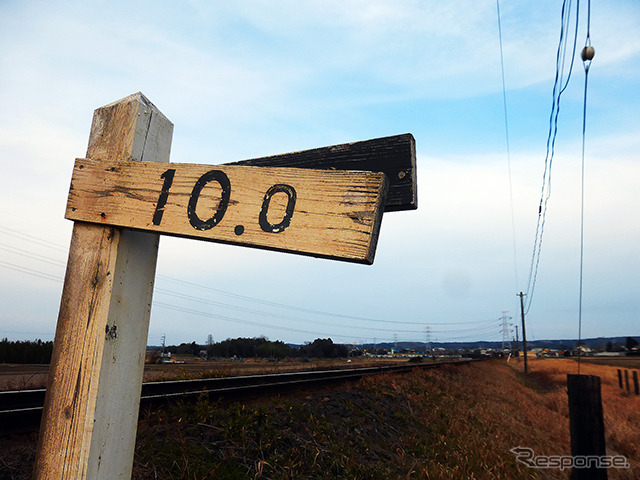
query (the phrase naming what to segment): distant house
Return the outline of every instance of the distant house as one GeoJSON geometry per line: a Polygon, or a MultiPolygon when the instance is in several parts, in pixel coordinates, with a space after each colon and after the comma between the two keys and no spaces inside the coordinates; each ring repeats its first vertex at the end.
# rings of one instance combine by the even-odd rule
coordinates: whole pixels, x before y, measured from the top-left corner
{"type": "Polygon", "coordinates": [[[160,354],[161,362],[162,363],[171,363],[171,352],[163,352],[160,354]]]}

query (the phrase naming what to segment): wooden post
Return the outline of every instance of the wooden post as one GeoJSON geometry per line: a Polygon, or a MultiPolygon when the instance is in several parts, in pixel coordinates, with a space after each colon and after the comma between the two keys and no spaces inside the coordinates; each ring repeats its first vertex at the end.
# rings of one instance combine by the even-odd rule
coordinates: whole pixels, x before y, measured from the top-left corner
{"type": "MultiPolygon", "coordinates": [[[[571,446],[571,453],[573,457],[594,456],[606,456],[603,414],[601,395],[600,377],[595,376],[567,374],[567,381],[570,424],[571,446]]],[[[595,468],[592,464],[589,468],[573,468],[571,480],[594,479],[607,479],[607,468],[595,468]]]]}
{"type": "Polygon", "coordinates": [[[626,390],[628,394],[630,392],[630,388],[629,379],[628,370],[624,370],[625,384],[626,390]]]}
{"type": "Polygon", "coordinates": [[[521,313],[522,328],[523,338],[523,343],[524,365],[524,373],[527,374],[528,372],[527,348],[526,338],[525,317],[524,309],[523,298],[526,294],[522,292],[516,295],[520,297],[521,313]]]}
{"type": "Polygon", "coordinates": [[[634,370],[633,372],[633,376],[634,390],[635,395],[640,395],[640,388],[638,378],[638,372],[634,370]]]}
{"type": "Polygon", "coordinates": [[[618,376],[619,388],[623,388],[622,370],[621,369],[617,369],[618,376]]]}
{"type": "MultiPolygon", "coordinates": [[[[159,238],[157,234],[126,231],[112,227],[75,222],[60,309],[34,472],[35,479],[129,479],[131,474],[151,302],[159,238]]],[[[140,93],[95,110],[86,157],[94,159],[121,160],[168,161],[173,127],[170,121],[140,93]]]]}

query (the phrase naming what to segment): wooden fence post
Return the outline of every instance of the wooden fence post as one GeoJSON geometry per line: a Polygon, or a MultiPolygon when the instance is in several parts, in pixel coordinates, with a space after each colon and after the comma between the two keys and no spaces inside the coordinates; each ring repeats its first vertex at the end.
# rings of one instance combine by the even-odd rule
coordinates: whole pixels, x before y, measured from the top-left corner
{"type": "Polygon", "coordinates": [[[634,370],[633,373],[634,391],[635,395],[640,395],[640,388],[638,378],[638,372],[634,370]]]}
{"type": "Polygon", "coordinates": [[[618,377],[619,388],[623,388],[622,370],[621,369],[617,369],[618,377]]]}
{"type": "Polygon", "coordinates": [[[630,387],[629,380],[628,370],[624,370],[625,384],[627,393],[631,392],[630,391],[630,387]]]}
{"type": "MultiPolygon", "coordinates": [[[[136,232],[75,221],[59,315],[34,472],[35,479],[128,479],[131,474],[152,294],[159,238],[157,234],[136,232]]],[[[87,154],[87,158],[155,161],[168,162],[173,128],[172,124],[141,92],[95,110],[87,154]]]]}
{"type": "MultiPolygon", "coordinates": [[[[600,377],[596,376],[567,374],[567,381],[570,424],[571,450],[572,457],[595,456],[606,456],[603,414],[601,395],[600,377]]],[[[607,479],[607,468],[597,468],[591,465],[590,468],[573,468],[571,479],[575,480],[590,479],[607,479]]]]}

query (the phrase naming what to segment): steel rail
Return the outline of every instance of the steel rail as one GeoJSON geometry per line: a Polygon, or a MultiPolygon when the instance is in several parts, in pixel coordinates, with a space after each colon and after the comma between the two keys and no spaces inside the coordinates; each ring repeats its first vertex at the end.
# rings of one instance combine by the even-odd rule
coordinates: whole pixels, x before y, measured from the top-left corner
{"type": "MultiPolygon", "coordinates": [[[[148,382],[142,383],[141,406],[154,408],[160,404],[197,398],[203,396],[239,399],[251,396],[266,395],[289,391],[297,387],[303,388],[358,379],[366,375],[404,372],[417,368],[436,368],[447,365],[457,365],[469,363],[471,359],[463,359],[433,363],[409,363],[397,365],[296,372],[187,380],[148,382]]],[[[41,389],[0,392],[0,435],[38,431],[41,418],[46,390],[41,389]]]]}

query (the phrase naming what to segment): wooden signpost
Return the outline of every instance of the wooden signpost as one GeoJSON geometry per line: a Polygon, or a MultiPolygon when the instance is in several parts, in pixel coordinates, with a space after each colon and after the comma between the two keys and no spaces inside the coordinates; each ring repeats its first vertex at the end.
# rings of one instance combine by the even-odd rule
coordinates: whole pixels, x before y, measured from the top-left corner
{"type": "Polygon", "coordinates": [[[386,175],[374,172],[306,170],[286,168],[168,164],[77,159],[74,170],[66,215],[68,219],[195,238],[373,264],[374,255],[387,189],[386,175]]]}
{"type": "Polygon", "coordinates": [[[168,163],[173,125],[149,100],[139,93],[95,110],[86,158],[76,160],[65,217],[74,221],[74,225],[54,345],[34,473],[35,479],[127,479],[131,476],[150,311],[160,233],[369,264],[373,262],[383,211],[416,209],[415,142],[410,134],[216,166],[168,163]]]}

